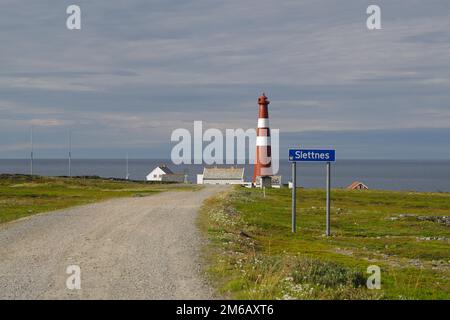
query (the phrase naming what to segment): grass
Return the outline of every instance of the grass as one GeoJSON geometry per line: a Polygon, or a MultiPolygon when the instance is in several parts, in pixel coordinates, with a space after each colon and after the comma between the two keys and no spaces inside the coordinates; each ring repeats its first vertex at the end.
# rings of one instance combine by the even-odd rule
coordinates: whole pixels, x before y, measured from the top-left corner
{"type": "Polygon", "coordinates": [[[361,191],[333,190],[331,214],[332,237],[325,237],[325,193],[321,190],[298,189],[297,234],[291,234],[291,189],[269,189],[266,198],[262,197],[261,189],[234,188],[231,192],[209,199],[203,206],[199,222],[209,241],[205,251],[208,272],[221,294],[231,298],[252,299],[450,299],[450,231],[448,220],[434,218],[450,216],[450,194],[382,191],[361,191]],[[366,286],[369,265],[378,265],[381,269],[381,290],[369,290],[366,286]]]}
{"type": "Polygon", "coordinates": [[[146,196],[167,190],[194,189],[199,187],[184,185],[160,184],[102,179],[93,177],[80,178],[46,177],[22,175],[0,175],[0,224],[35,214],[104,200],[119,197],[146,196]]]}

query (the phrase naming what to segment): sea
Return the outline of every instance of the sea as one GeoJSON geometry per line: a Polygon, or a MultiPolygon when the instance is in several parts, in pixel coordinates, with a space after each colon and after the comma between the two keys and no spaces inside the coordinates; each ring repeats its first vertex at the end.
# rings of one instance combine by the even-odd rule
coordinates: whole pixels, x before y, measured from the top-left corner
{"type": "MultiPolygon", "coordinates": [[[[364,182],[370,189],[436,192],[450,192],[450,160],[423,161],[419,160],[339,160],[331,165],[331,184],[333,188],[343,188],[355,181],[364,182]]],[[[106,178],[126,178],[126,159],[72,159],[71,166],[72,176],[98,176],[106,178]]],[[[166,165],[176,173],[185,173],[188,177],[188,181],[195,183],[197,174],[201,174],[205,165],[175,165],[168,159],[129,159],[128,165],[129,171],[129,179],[141,181],[145,180],[146,175],[159,165],[166,165]]],[[[326,183],[326,171],[325,164],[317,163],[297,163],[297,181],[301,187],[310,188],[324,188],[326,183]]],[[[68,176],[68,159],[33,159],[33,170],[34,174],[45,176],[68,176]]],[[[0,173],[19,174],[30,174],[30,159],[0,159],[0,173]]],[[[278,175],[282,175],[282,182],[286,183],[291,180],[291,163],[287,162],[280,162],[278,175]]],[[[244,165],[246,181],[251,181],[253,170],[253,165],[244,165]]]]}

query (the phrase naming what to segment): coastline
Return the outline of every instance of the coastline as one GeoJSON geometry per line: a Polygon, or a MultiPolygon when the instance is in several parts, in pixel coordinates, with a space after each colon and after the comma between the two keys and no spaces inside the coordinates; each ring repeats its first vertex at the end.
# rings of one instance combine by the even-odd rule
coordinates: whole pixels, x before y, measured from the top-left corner
{"type": "MultiPolygon", "coordinates": [[[[356,181],[361,181],[374,190],[384,190],[420,192],[450,192],[450,160],[366,160],[339,160],[332,167],[332,188],[344,188],[356,181]]],[[[72,162],[73,176],[99,176],[103,178],[110,178],[125,179],[125,159],[80,159],[74,158],[72,162]]],[[[172,166],[169,159],[129,159],[130,180],[143,181],[148,172],[154,167],[161,164],[168,164],[178,172],[188,174],[188,180],[192,183],[196,183],[196,175],[201,173],[205,165],[186,165],[172,166]]],[[[311,189],[324,187],[324,167],[315,165],[299,165],[298,179],[300,186],[311,189]]],[[[34,159],[34,170],[36,174],[47,176],[67,176],[67,159],[39,159],[34,159]]],[[[0,159],[0,173],[19,174],[29,174],[29,159],[0,159]]],[[[281,160],[279,173],[282,177],[282,183],[287,184],[290,179],[290,164],[281,160]]],[[[246,180],[250,180],[254,165],[244,164],[246,180]]]]}

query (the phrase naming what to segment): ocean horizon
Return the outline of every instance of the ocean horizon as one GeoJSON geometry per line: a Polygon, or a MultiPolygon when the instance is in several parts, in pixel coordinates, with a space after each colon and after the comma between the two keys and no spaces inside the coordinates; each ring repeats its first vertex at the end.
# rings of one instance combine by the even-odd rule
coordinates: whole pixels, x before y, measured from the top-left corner
{"type": "MultiPolygon", "coordinates": [[[[344,188],[356,181],[360,181],[368,185],[370,189],[433,192],[450,192],[450,160],[352,160],[340,160],[332,164],[332,188],[344,188]]],[[[72,176],[97,176],[105,178],[126,178],[126,159],[80,159],[74,158],[71,162],[72,176]]],[[[197,175],[201,173],[206,164],[174,165],[170,159],[129,159],[128,163],[130,179],[143,181],[148,173],[157,166],[165,164],[175,172],[187,174],[189,182],[195,183],[197,175]]],[[[320,188],[325,187],[325,164],[299,163],[297,167],[297,176],[300,187],[308,188],[320,188]]],[[[33,174],[47,176],[68,176],[68,159],[33,159],[33,174]]],[[[0,174],[30,174],[30,159],[0,159],[0,174]]],[[[287,161],[280,161],[279,171],[277,174],[282,176],[282,182],[287,183],[291,178],[291,164],[287,161]]],[[[235,166],[245,167],[245,180],[250,182],[253,172],[253,164],[242,165],[236,164],[235,166]]]]}

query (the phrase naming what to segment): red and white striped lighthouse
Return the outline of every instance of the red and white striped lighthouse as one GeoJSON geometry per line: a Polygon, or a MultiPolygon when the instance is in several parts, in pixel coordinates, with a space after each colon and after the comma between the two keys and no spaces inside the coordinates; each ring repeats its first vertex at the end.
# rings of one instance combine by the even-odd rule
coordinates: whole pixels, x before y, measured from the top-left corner
{"type": "Polygon", "coordinates": [[[271,158],[271,143],[270,136],[269,121],[268,106],[270,102],[267,98],[264,93],[258,98],[259,109],[258,124],[257,130],[256,147],[256,158],[254,168],[253,182],[256,183],[256,178],[259,176],[263,177],[272,175],[271,158]]]}

